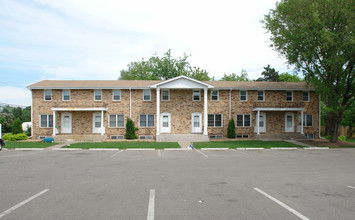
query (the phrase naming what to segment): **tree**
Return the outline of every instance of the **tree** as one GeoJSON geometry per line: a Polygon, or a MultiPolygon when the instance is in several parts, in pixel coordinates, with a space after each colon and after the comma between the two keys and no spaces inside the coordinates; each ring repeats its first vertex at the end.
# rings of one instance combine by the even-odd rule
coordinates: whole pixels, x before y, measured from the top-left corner
{"type": "Polygon", "coordinates": [[[242,68],[241,72],[240,76],[239,76],[234,73],[230,74],[231,75],[226,75],[224,72],[224,74],[220,81],[249,81],[247,71],[243,69],[242,68]]]}
{"type": "Polygon", "coordinates": [[[228,125],[227,136],[229,138],[235,138],[236,136],[236,132],[234,119],[232,117],[229,121],[228,125]]]}
{"type": "Polygon", "coordinates": [[[126,139],[137,139],[136,130],[138,130],[135,126],[133,121],[129,118],[127,118],[126,127],[126,139]]]}
{"type": "Polygon", "coordinates": [[[128,66],[128,70],[121,70],[119,79],[124,80],[165,80],[176,77],[181,75],[185,75],[194,78],[198,80],[210,80],[208,72],[197,67],[191,67],[190,63],[186,60],[191,56],[185,55],[181,58],[173,58],[171,55],[171,50],[169,49],[164,55],[163,57],[159,57],[155,54],[149,58],[150,59],[145,61],[143,57],[141,61],[135,62],[131,62],[128,66]]]}
{"type": "Polygon", "coordinates": [[[22,122],[30,122],[31,120],[31,106],[29,106],[25,107],[22,111],[22,119],[21,117],[22,122]]]}
{"type": "Polygon", "coordinates": [[[278,82],[279,80],[279,72],[275,70],[276,69],[270,67],[270,65],[266,66],[268,67],[264,67],[263,66],[264,70],[261,74],[262,75],[265,77],[257,79],[257,81],[269,81],[278,82]]]}
{"type": "Polygon", "coordinates": [[[12,133],[14,134],[23,133],[22,124],[20,119],[18,118],[15,120],[14,121],[12,125],[12,133]]]}
{"type": "Polygon", "coordinates": [[[292,75],[286,72],[287,73],[283,73],[279,74],[279,81],[284,82],[300,82],[303,80],[299,77],[297,76],[299,75],[292,75]]]}
{"type": "Polygon", "coordinates": [[[2,132],[4,133],[8,133],[12,131],[12,126],[14,119],[14,118],[11,114],[3,112],[4,113],[0,113],[0,124],[2,124],[2,132]]]}
{"type": "Polygon", "coordinates": [[[353,102],[349,108],[344,112],[342,120],[341,125],[345,126],[349,126],[349,134],[346,136],[349,138],[351,138],[355,131],[355,102],[353,102]]]}
{"type": "Polygon", "coordinates": [[[276,8],[271,10],[264,18],[262,22],[270,34],[271,46],[280,54],[286,58],[289,64],[295,66],[296,70],[302,70],[306,81],[315,88],[316,92],[319,94],[329,110],[327,114],[327,124],[331,129],[331,142],[337,142],[337,138],[338,128],[342,118],[343,112],[353,103],[355,95],[354,69],[355,57],[354,22],[354,4],[353,0],[315,0],[311,1],[299,0],[282,0],[276,4],[276,8]]]}

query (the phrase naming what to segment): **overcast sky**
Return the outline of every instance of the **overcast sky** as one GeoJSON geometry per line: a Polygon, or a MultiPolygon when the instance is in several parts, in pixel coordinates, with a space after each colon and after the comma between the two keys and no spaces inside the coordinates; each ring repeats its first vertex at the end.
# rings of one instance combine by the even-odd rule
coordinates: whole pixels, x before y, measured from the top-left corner
{"type": "Polygon", "coordinates": [[[165,0],[30,0],[24,1],[10,0],[0,0],[0,102],[21,105],[31,105],[30,91],[25,87],[32,83],[47,79],[69,79],[78,80],[91,79],[114,80],[118,78],[120,70],[125,69],[130,61],[139,61],[143,57],[147,59],[156,52],[159,57],[171,48],[173,57],[182,57],[184,53],[191,55],[189,59],[190,64],[206,70],[218,80],[225,74],[234,73],[240,74],[242,68],[248,72],[249,78],[258,78],[264,67],[269,64],[279,72],[291,72],[292,68],[288,69],[287,62],[269,47],[270,42],[268,35],[260,22],[270,9],[275,7],[276,0],[251,0],[247,1],[227,0],[212,1],[178,0],[173,1],[165,0]]]}

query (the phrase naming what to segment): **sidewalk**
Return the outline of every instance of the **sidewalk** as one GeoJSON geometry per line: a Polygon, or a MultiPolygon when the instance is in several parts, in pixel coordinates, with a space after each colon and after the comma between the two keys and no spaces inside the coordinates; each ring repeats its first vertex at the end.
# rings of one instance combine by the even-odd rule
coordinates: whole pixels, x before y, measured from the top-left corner
{"type": "Polygon", "coordinates": [[[306,147],[315,147],[317,146],[307,144],[296,140],[284,140],[284,141],[294,144],[306,147]]]}

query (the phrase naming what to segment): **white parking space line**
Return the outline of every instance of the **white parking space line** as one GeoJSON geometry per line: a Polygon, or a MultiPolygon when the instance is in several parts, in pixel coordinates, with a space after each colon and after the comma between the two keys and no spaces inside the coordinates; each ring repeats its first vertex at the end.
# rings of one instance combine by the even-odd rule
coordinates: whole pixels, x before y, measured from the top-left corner
{"type": "Polygon", "coordinates": [[[346,186],[352,189],[355,189],[355,187],[353,186],[346,186]]]}
{"type": "Polygon", "coordinates": [[[155,189],[150,189],[149,203],[148,208],[147,220],[154,220],[154,216],[155,202],[155,189]]]}
{"type": "Polygon", "coordinates": [[[0,218],[1,218],[15,210],[20,207],[34,199],[47,192],[48,191],[50,190],[48,189],[46,189],[42,191],[23,201],[14,206],[0,214],[0,218]]]}
{"type": "Polygon", "coordinates": [[[253,188],[260,193],[273,201],[284,208],[297,216],[303,220],[310,220],[310,219],[306,217],[297,211],[283,203],[283,202],[280,201],[268,194],[257,188],[253,188]]]}
{"type": "Polygon", "coordinates": [[[114,157],[124,151],[122,150],[119,151],[114,154],[110,156],[112,157],[110,158],[114,157]]]}
{"type": "Polygon", "coordinates": [[[199,150],[196,149],[196,153],[197,152],[206,157],[207,157],[209,156],[199,150]]]}

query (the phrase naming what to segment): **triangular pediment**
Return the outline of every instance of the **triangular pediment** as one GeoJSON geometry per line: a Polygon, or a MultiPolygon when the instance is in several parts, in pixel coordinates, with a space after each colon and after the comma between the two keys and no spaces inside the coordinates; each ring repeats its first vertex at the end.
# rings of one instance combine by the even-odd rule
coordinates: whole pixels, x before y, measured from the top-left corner
{"type": "Polygon", "coordinates": [[[202,82],[198,80],[190,78],[186,76],[180,76],[173,78],[150,86],[151,88],[155,88],[174,89],[200,89],[209,88],[213,88],[215,87],[211,85],[204,82],[202,82]]]}

